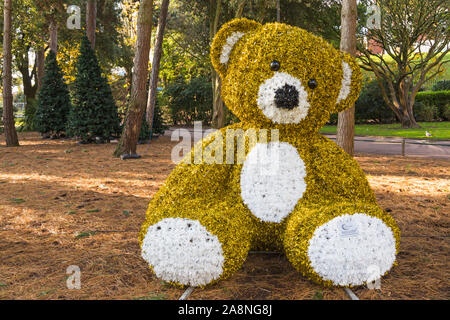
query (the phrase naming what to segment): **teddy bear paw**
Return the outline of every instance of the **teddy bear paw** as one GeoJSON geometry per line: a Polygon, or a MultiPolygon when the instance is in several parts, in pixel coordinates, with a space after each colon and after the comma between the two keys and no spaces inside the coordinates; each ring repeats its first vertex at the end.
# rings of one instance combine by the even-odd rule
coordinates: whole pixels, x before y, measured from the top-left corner
{"type": "Polygon", "coordinates": [[[341,215],[331,220],[317,228],[309,242],[308,253],[311,267],[322,279],[332,281],[334,285],[347,286],[363,284],[377,280],[390,269],[394,263],[396,251],[396,242],[392,230],[380,219],[361,213],[341,215]]]}
{"type": "Polygon", "coordinates": [[[221,244],[217,237],[209,232],[199,221],[183,218],[166,218],[149,227],[142,244],[142,256],[151,266],[157,277],[163,280],[176,283],[183,285],[198,286],[205,285],[219,278],[223,272],[224,257],[221,244]]]}

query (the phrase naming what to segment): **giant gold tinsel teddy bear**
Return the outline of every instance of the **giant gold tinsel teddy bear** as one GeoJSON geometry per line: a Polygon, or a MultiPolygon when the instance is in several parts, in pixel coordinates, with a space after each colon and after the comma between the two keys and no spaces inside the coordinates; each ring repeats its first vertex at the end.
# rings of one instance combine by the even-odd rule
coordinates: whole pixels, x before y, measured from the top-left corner
{"type": "Polygon", "coordinates": [[[212,63],[222,79],[222,96],[227,106],[242,122],[227,127],[213,133],[198,143],[170,175],[165,184],[151,200],[139,238],[143,257],[157,277],[177,285],[203,286],[228,277],[242,266],[250,250],[279,250],[284,252],[293,266],[310,279],[328,285],[348,286],[364,284],[385,274],[393,266],[399,243],[399,231],[393,218],[379,207],[367,181],[357,162],[334,143],[318,133],[331,114],[345,110],[355,102],[360,91],[361,73],[353,57],[335,49],[326,41],[299,28],[278,23],[261,24],[247,19],[236,19],[224,25],[214,39],[211,50],[212,63]]]}

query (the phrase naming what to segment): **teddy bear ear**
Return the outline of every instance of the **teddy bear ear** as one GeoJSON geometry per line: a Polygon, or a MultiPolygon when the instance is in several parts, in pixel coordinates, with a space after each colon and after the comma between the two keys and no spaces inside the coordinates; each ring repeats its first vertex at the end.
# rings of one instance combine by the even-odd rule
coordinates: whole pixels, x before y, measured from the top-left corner
{"type": "Polygon", "coordinates": [[[354,104],[358,97],[361,89],[362,75],[360,68],[355,59],[355,58],[348,54],[340,51],[342,63],[341,63],[343,74],[341,81],[341,85],[339,95],[337,99],[336,104],[331,113],[335,113],[343,111],[349,108],[354,104]]]}
{"type": "Polygon", "coordinates": [[[216,71],[220,74],[222,78],[225,76],[231,53],[238,42],[245,34],[262,26],[261,24],[251,20],[243,18],[235,19],[223,25],[221,29],[217,33],[212,43],[211,50],[211,57],[212,63],[216,71]]]}

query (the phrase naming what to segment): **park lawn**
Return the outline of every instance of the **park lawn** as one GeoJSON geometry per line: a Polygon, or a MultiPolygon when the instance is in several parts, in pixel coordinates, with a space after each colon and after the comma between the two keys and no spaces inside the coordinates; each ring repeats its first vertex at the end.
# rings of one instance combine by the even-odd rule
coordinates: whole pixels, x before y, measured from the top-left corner
{"type": "MultiPolygon", "coordinates": [[[[407,129],[401,128],[401,124],[363,124],[355,125],[355,135],[360,136],[375,136],[396,137],[400,137],[414,139],[437,139],[450,140],[450,122],[420,122],[419,124],[422,128],[415,128],[407,129]],[[432,134],[429,138],[426,135],[426,131],[432,134]]],[[[327,125],[321,129],[321,134],[336,134],[337,125],[327,125]]]]}

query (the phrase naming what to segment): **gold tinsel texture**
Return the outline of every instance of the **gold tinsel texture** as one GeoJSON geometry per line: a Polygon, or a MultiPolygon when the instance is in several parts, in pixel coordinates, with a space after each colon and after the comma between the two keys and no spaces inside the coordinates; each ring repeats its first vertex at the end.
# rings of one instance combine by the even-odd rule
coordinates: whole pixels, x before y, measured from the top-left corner
{"type": "Polygon", "coordinates": [[[242,266],[250,249],[283,251],[294,267],[311,280],[325,285],[348,286],[363,284],[385,274],[393,266],[399,245],[400,232],[393,218],[379,207],[366,178],[356,161],[333,142],[317,133],[333,113],[343,111],[352,105],[358,97],[361,84],[361,72],[354,58],[335,49],[326,41],[299,28],[279,23],[260,24],[246,19],[235,19],[224,25],[214,39],[211,49],[211,57],[213,65],[222,78],[222,96],[227,106],[242,121],[211,134],[196,145],[176,167],[150,202],[139,238],[143,257],[157,277],[176,285],[204,286],[228,277],[242,266]],[[258,169],[245,161],[239,162],[238,142],[228,151],[226,141],[238,141],[242,138],[245,143],[244,160],[258,156],[257,148],[272,161],[268,149],[278,152],[280,167],[268,178],[258,173],[258,169]],[[294,97],[291,107],[281,111],[273,107],[272,99],[278,89],[294,97]],[[256,133],[257,142],[244,136],[250,129],[256,133]],[[214,157],[215,163],[205,159],[205,153],[214,157]],[[268,143],[261,149],[261,141],[266,135],[268,143]],[[231,155],[237,163],[226,163],[231,155]],[[278,142],[275,137],[271,130],[278,130],[278,142]]]}

